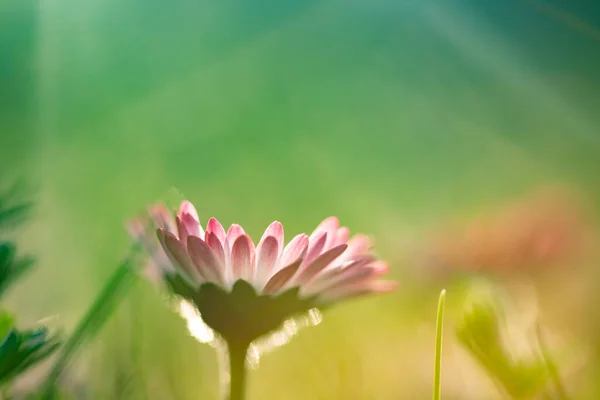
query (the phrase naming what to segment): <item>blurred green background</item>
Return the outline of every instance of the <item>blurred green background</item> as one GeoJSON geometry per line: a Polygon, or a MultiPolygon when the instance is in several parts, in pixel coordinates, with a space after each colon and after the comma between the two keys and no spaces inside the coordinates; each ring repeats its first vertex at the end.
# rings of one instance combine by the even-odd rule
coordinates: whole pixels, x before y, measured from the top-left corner
{"type": "MultiPolygon", "coordinates": [[[[429,229],[445,219],[474,212],[542,184],[564,182],[582,188],[594,206],[598,205],[600,160],[600,18],[589,2],[533,0],[484,1],[464,0],[290,0],[157,1],[153,0],[3,0],[0,5],[0,166],[6,179],[26,177],[35,189],[36,213],[20,237],[22,249],[38,256],[38,267],[11,296],[11,305],[29,323],[51,315],[50,324],[70,331],[131,244],[122,223],[174,187],[196,204],[203,222],[215,215],[226,225],[240,222],[255,239],[274,218],[283,222],[288,237],[311,229],[326,216],[336,215],[353,230],[374,235],[378,253],[392,264],[392,277],[405,286],[398,293],[355,301],[328,312],[322,325],[305,331],[286,346],[265,357],[250,379],[250,399],[421,399],[430,397],[436,298],[442,283],[411,285],[410,251],[429,229]]],[[[159,294],[146,281],[135,284],[96,342],[81,353],[64,382],[79,399],[210,399],[218,397],[215,351],[190,339],[180,318],[170,311],[159,294]]],[[[497,394],[464,352],[452,344],[449,324],[443,380],[446,399],[495,399],[497,394]]]]}

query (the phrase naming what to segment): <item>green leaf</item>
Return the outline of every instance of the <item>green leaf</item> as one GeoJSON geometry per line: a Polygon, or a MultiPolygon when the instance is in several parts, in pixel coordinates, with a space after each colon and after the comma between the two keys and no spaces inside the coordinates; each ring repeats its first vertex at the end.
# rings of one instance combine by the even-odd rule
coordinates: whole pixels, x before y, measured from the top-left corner
{"type": "Polygon", "coordinates": [[[20,224],[26,219],[33,205],[29,202],[17,200],[22,196],[23,188],[23,184],[18,182],[9,189],[4,191],[0,196],[0,229],[6,229],[11,228],[20,224]]]}
{"type": "Polygon", "coordinates": [[[0,322],[3,326],[5,333],[0,344],[0,382],[4,382],[9,380],[52,354],[59,347],[59,342],[56,337],[49,337],[48,330],[44,328],[22,332],[19,331],[12,326],[12,319],[4,313],[0,318],[0,322]]]}
{"type": "Polygon", "coordinates": [[[7,242],[2,242],[0,245],[0,280],[3,280],[4,276],[8,273],[14,261],[15,249],[15,245],[11,243],[7,242]]]}
{"type": "Polygon", "coordinates": [[[61,344],[56,338],[52,338],[40,345],[36,346],[35,351],[32,351],[27,354],[23,354],[25,357],[21,361],[21,362],[15,369],[14,373],[19,374],[31,367],[39,363],[47,358],[55,352],[59,348],[61,344]]]}
{"type": "Polygon", "coordinates": [[[21,204],[19,205],[12,206],[4,209],[0,209],[0,227],[5,228],[13,227],[23,223],[27,216],[31,208],[31,204],[21,204]]]}
{"type": "Polygon", "coordinates": [[[2,242],[0,245],[0,297],[5,293],[8,288],[28,271],[30,270],[33,265],[33,260],[30,258],[16,259],[16,249],[14,244],[7,242],[2,242]]]}
{"type": "Polygon", "coordinates": [[[4,337],[14,325],[14,320],[12,316],[8,313],[5,311],[0,311],[0,338],[4,338],[4,337]]]}
{"type": "Polygon", "coordinates": [[[14,368],[19,362],[19,348],[21,339],[18,331],[11,329],[3,338],[0,344],[0,383],[10,377],[14,368]]]}

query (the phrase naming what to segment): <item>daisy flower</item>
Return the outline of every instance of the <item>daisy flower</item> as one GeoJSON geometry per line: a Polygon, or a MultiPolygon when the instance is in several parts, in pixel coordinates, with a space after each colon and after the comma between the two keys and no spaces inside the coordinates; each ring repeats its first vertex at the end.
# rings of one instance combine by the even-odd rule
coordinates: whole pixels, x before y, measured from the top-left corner
{"type": "MultiPolygon", "coordinates": [[[[234,363],[234,353],[245,357],[248,346],[255,340],[277,329],[290,317],[314,308],[322,308],[346,299],[373,293],[386,292],[395,289],[395,283],[380,279],[388,270],[388,266],[373,255],[368,237],[361,235],[350,236],[349,229],[340,225],[337,217],[330,217],[321,222],[311,234],[297,234],[285,245],[283,225],[276,220],[269,225],[256,245],[240,225],[231,225],[226,231],[216,218],[210,218],[204,228],[194,207],[189,201],[184,201],[173,216],[163,204],[150,207],[148,221],[134,220],[128,224],[129,233],[146,248],[151,257],[144,274],[155,281],[167,283],[171,291],[195,305],[205,323],[224,339],[229,347],[232,379],[241,376],[239,362],[234,363]]],[[[236,392],[233,383],[231,399],[242,398],[236,392]]]]}

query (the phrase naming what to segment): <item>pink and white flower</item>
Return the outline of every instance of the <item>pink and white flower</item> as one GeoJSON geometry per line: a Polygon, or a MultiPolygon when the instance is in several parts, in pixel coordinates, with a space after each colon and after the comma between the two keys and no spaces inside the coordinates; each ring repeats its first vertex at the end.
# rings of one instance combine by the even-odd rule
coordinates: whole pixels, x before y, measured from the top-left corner
{"type": "Polygon", "coordinates": [[[346,298],[372,293],[389,291],[395,288],[395,283],[378,279],[388,271],[388,266],[372,254],[369,238],[363,235],[357,235],[351,238],[348,228],[340,226],[337,217],[329,217],[319,224],[311,235],[298,234],[284,247],[284,230],[281,222],[275,221],[269,225],[256,246],[240,225],[234,224],[226,231],[216,218],[209,219],[205,231],[200,223],[196,208],[189,202],[184,200],[174,220],[165,207],[159,206],[152,207],[150,213],[158,238],[160,246],[148,235],[140,221],[131,221],[128,230],[150,250],[154,271],[148,271],[150,275],[180,273],[191,286],[197,287],[204,283],[213,283],[229,290],[238,279],[243,279],[252,285],[258,293],[275,295],[293,287],[299,287],[301,295],[305,297],[317,296],[318,303],[328,303],[346,298]]]}
{"type": "MultiPolygon", "coordinates": [[[[283,225],[277,221],[270,224],[256,245],[240,225],[234,224],[226,231],[216,218],[209,219],[205,229],[201,224],[196,210],[190,202],[184,200],[175,216],[171,216],[166,207],[161,205],[152,207],[150,211],[150,224],[144,224],[137,220],[130,223],[128,229],[135,239],[141,242],[151,255],[152,262],[146,273],[154,278],[162,276],[170,284],[178,277],[178,284],[170,286],[176,293],[193,300],[201,312],[211,314],[202,296],[198,295],[204,286],[215,288],[224,293],[233,293],[240,280],[254,291],[257,297],[277,298],[285,293],[291,293],[304,305],[288,309],[291,314],[300,308],[319,307],[352,297],[393,290],[396,283],[379,279],[388,272],[387,264],[377,259],[372,253],[369,238],[363,235],[356,235],[350,239],[349,229],[340,225],[337,217],[329,217],[319,224],[312,234],[298,234],[285,245],[283,225]]],[[[229,298],[219,295],[219,301],[230,302],[229,298]]],[[[218,301],[211,297],[210,302],[218,301]]]]}

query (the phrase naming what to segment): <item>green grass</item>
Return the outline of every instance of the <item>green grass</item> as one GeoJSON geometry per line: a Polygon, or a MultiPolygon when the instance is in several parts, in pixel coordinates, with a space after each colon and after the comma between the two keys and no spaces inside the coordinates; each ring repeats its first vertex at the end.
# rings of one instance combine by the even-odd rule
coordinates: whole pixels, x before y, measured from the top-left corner
{"type": "Polygon", "coordinates": [[[433,400],[441,400],[441,379],[442,357],[443,325],[444,308],[445,302],[446,290],[444,289],[440,292],[436,322],[436,330],[435,353],[434,373],[433,390],[433,400]]]}

